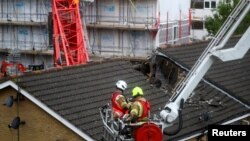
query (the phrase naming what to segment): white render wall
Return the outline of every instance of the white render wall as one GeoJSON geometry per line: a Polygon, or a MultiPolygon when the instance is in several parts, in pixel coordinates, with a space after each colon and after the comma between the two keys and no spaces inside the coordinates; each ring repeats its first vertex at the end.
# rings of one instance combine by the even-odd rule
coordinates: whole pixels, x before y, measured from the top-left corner
{"type": "Polygon", "coordinates": [[[203,20],[206,18],[204,17],[210,16],[214,15],[213,14],[212,10],[210,9],[192,9],[192,15],[194,18],[203,20]]]}
{"type": "Polygon", "coordinates": [[[166,22],[167,20],[167,12],[168,14],[169,21],[178,20],[180,19],[180,12],[183,19],[187,19],[188,17],[191,1],[192,0],[159,0],[159,4],[160,18],[161,22],[166,22]]]}
{"type": "MultiPolygon", "coordinates": [[[[205,8],[205,5],[203,9],[192,9],[192,19],[204,22],[206,17],[209,17],[213,15],[213,9],[209,8],[205,8]]],[[[205,29],[195,29],[191,31],[191,37],[195,39],[202,40],[207,39],[207,37],[208,33],[206,29],[204,28],[205,29]]],[[[221,2],[224,0],[216,0],[216,5],[217,7],[220,1],[221,2]]],[[[204,2],[208,2],[215,1],[215,0],[204,0],[204,2]]],[[[205,25],[203,26],[205,27],[205,25]]]]}
{"type": "Polygon", "coordinates": [[[187,43],[191,40],[189,40],[190,36],[190,25],[189,21],[191,0],[158,0],[157,8],[160,16],[160,24],[158,34],[157,32],[156,42],[155,46],[157,47],[164,44],[178,44],[187,43]]]}

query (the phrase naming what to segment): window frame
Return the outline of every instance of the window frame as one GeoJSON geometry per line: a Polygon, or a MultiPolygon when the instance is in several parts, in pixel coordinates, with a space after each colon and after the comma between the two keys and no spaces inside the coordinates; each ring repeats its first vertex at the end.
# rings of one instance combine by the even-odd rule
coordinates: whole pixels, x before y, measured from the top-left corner
{"type": "Polygon", "coordinates": [[[204,9],[213,9],[217,8],[217,1],[215,0],[204,0],[204,9]]]}
{"type": "Polygon", "coordinates": [[[204,22],[202,21],[194,20],[196,21],[192,21],[192,29],[195,30],[203,30],[204,28],[204,22]]]}
{"type": "Polygon", "coordinates": [[[204,9],[210,9],[211,8],[211,2],[210,1],[204,1],[204,9]],[[209,4],[207,5],[207,4],[209,4]],[[207,6],[208,6],[208,7],[207,6]]]}

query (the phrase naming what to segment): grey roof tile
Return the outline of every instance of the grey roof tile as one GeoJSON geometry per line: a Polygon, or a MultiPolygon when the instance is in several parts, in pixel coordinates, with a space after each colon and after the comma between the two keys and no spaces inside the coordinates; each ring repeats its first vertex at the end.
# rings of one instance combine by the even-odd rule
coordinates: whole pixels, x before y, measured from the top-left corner
{"type": "MultiPolygon", "coordinates": [[[[137,71],[135,71],[129,61],[111,60],[107,61],[90,64],[75,67],[67,68],[24,76],[20,78],[19,85],[64,118],[81,130],[89,135],[96,140],[100,140],[102,135],[102,129],[103,125],[99,113],[99,108],[110,101],[111,94],[115,89],[114,85],[117,80],[124,79],[128,84],[128,89],[125,93],[125,96],[130,97],[130,91],[135,86],[140,86],[143,88],[146,98],[149,99],[152,108],[151,113],[154,114],[159,114],[161,108],[163,108],[169,98],[169,94],[148,84],[146,76],[137,71]]],[[[207,124],[212,124],[219,123],[226,119],[232,119],[236,114],[240,114],[249,111],[241,105],[215,89],[205,84],[199,86],[196,91],[197,94],[190,99],[185,105],[185,109],[183,111],[184,119],[184,127],[181,132],[174,136],[166,136],[166,140],[176,139],[191,135],[194,133],[203,131],[207,124]],[[202,112],[210,112],[212,116],[212,120],[207,121],[207,122],[199,120],[202,112]],[[215,100],[221,100],[223,106],[212,105],[206,102],[214,98],[214,102],[219,102],[215,100]],[[241,110],[234,110],[239,108],[241,110]],[[234,112],[227,112],[231,110],[234,112]],[[226,115],[224,116],[217,116],[219,115],[226,115]]],[[[175,125],[169,129],[176,128],[176,125],[175,125]]],[[[245,89],[248,89],[246,84],[245,89]]]]}
{"type": "MultiPolygon", "coordinates": [[[[247,92],[249,96],[250,87],[248,89],[246,86],[250,86],[250,52],[249,50],[246,55],[243,59],[232,61],[227,62],[223,62],[219,60],[216,61],[209,70],[205,77],[213,83],[220,87],[243,102],[250,106],[250,97],[246,94],[247,92]]],[[[188,46],[181,46],[173,48],[163,48],[159,49],[159,51],[165,54],[170,58],[176,60],[180,64],[185,67],[189,69],[191,68],[198,58],[202,53],[202,52],[207,46],[209,42],[202,42],[200,43],[191,44],[187,47],[188,46]]],[[[239,39],[239,37],[234,37],[229,40],[225,47],[225,48],[229,48],[234,46],[237,42],[239,39]]]]}
{"type": "MultiPolygon", "coordinates": [[[[124,92],[126,96],[130,97],[130,92],[133,86],[140,86],[145,90],[145,95],[149,97],[153,100],[157,102],[159,97],[164,93],[156,88],[152,88],[146,81],[146,77],[142,74],[134,70],[131,64],[127,61],[121,61],[117,60],[115,61],[109,61],[85,65],[76,67],[68,68],[30,75],[21,77],[20,80],[19,85],[33,95],[67,120],[74,124],[74,125],[90,135],[94,138],[98,140],[101,138],[102,132],[102,124],[99,113],[99,108],[105,104],[110,101],[111,94],[115,89],[114,85],[117,80],[122,79],[126,80],[128,84],[128,91],[124,92]]],[[[164,103],[166,100],[164,98],[164,103]]]]}

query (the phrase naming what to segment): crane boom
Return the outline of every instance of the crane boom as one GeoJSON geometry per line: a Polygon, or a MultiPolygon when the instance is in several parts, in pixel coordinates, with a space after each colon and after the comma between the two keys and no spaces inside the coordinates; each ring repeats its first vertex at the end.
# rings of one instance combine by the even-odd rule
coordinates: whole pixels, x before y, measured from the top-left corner
{"type": "Polygon", "coordinates": [[[87,63],[89,60],[88,54],[84,37],[84,35],[79,8],[79,0],[53,0],[52,3],[53,22],[54,36],[54,62],[55,66],[68,66],[82,64],[87,63]]]}
{"type": "Polygon", "coordinates": [[[248,42],[250,39],[250,26],[246,31],[235,47],[228,49],[222,49],[225,45],[245,16],[246,16],[250,9],[250,0],[241,0],[230,14],[225,22],[199,58],[186,77],[178,84],[174,90],[174,94],[173,95],[160,113],[161,118],[163,119],[164,123],[172,123],[178,116],[178,110],[180,109],[180,105],[182,100],[185,102],[195,88],[209,69],[212,65],[216,59],[216,57],[220,59],[225,62],[225,61],[241,59],[245,54],[249,50],[250,46],[248,42]]]}

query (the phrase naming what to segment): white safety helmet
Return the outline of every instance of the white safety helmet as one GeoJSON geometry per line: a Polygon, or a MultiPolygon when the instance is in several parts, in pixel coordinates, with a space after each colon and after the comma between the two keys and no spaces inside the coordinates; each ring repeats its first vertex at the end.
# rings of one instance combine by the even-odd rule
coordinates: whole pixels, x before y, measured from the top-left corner
{"type": "Polygon", "coordinates": [[[116,83],[116,87],[119,89],[123,90],[123,91],[127,89],[127,83],[126,82],[122,80],[118,80],[116,83]]]}

